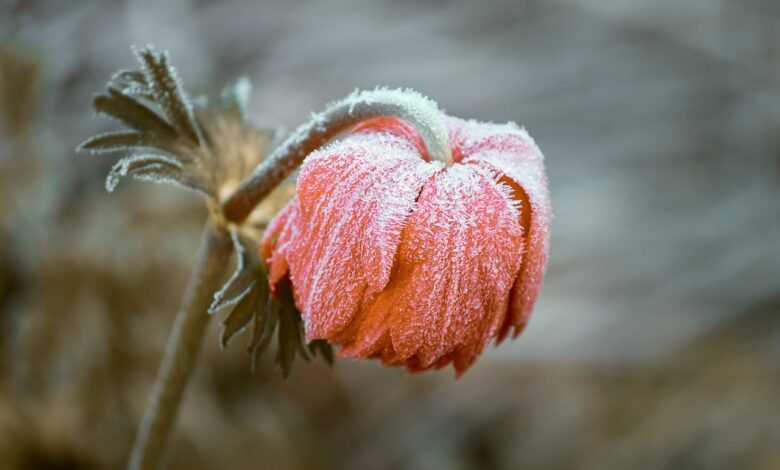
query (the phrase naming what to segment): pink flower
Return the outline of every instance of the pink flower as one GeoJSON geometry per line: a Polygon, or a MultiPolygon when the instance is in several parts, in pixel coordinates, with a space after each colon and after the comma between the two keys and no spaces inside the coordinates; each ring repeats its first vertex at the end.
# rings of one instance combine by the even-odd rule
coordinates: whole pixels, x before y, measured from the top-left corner
{"type": "Polygon", "coordinates": [[[386,365],[405,366],[412,372],[453,365],[459,375],[472,365],[491,338],[500,343],[511,330],[515,338],[525,328],[542,283],[547,257],[551,211],[542,154],[528,134],[514,124],[500,125],[447,118],[453,165],[431,161],[416,130],[397,118],[386,117],[367,120],[342,139],[309,155],[297,180],[296,197],[270,222],[260,250],[269,264],[272,289],[288,275],[293,287],[295,302],[303,317],[307,340],[324,339],[340,347],[339,356],[381,359],[386,365]]]}

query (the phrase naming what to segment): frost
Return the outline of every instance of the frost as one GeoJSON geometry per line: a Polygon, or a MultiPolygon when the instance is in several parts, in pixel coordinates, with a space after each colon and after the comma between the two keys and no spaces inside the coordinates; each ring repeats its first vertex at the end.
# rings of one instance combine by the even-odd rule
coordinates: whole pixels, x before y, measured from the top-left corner
{"type": "Polygon", "coordinates": [[[423,137],[430,155],[435,159],[445,162],[452,161],[445,116],[443,112],[434,101],[411,89],[392,89],[385,87],[379,87],[373,90],[365,91],[356,90],[340,102],[335,103],[330,107],[335,108],[346,106],[349,114],[359,116],[370,112],[369,118],[375,115],[374,108],[386,109],[386,114],[395,114],[413,124],[423,137]]]}
{"type": "Polygon", "coordinates": [[[95,154],[103,153],[126,150],[130,148],[140,146],[145,143],[145,139],[142,133],[131,131],[122,131],[118,132],[110,132],[97,135],[83,142],[77,147],[77,151],[85,150],[95,154]]]}
{"type": "Polygon", "coordinates": [[[156,182],[177,183],[182,165],[179,161],[173,158],[161,155],[153,154],[144,154],[140,155],[133,155],[119,160],[112,168],[106,178],[105,187],[108,192],[113,192],[122,177],[129,176],[144,180],[156,182]]]}
{"type": "Polygon", "coordinates": [[[142,66],[142,70],[145,80],[155,99],[155,102],[159,103],[164,113],[173,126],[182,134],[187,136],[194,142],[200,144],[204,143],[202,133],[194,116],[192,105],[184,93],[181,83],[175,68],[168,63],[169,59],[167,51],[156,53],[151,45],[141,49],[133,49],[142,66]]]}

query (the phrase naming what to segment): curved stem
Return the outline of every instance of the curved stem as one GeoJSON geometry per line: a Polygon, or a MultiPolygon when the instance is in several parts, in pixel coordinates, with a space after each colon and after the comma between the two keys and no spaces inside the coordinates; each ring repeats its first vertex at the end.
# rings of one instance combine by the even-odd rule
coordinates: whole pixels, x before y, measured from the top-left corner
{"type": "Polygon", "coordinates": [[[424,140],[431,158],[450,163],[452,159],[444,115],[433,101],[411,90],[376,89],[372,91],[356,92],[346,98],[327,107],[323,113],[313,115],[311,120],[300,127],[266,158],[223,205],[222,210],[227,220],[236,223],[243,222],[256,205],[303,162],[307,155],[348,128],[366,119],[382,116],[397,116],[409,122],[417,128],[424,140]]]}
{"type": "Polygon", "coordinates": [[[183,393],[198,357],[202,342],[210,317],[208,310],[213,294],[218,288],[224,277],[227,257],[231,254],[232,246],[230,238],[226,232],[210,222],[205,227],[197,262],[191,275],[181,308],[175,320],[153,390],[134,443],[128,468],[132,470],[157,470],[160,466],[169,434],[176,420],[183,393]]]}

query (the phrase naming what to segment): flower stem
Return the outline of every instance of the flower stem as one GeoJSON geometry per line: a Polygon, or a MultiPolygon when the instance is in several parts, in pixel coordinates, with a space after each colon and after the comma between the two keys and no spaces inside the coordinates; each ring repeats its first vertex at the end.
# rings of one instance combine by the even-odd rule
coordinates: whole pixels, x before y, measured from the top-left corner
{"type": "Polygon", "coordinates": [[[313,115],[311,120],[300,127],[272,152],[239,187],[222,206],[225,218],[232,223],[242,223],[256,205],[301,164],[307,155],[353,125],[372,117],[395,116],[406,120],[416,127],[423,139],[432,158],[447,163],[452,161],[444,115],[433,101],[411,90],[398,90],[378,89],[371,91],[357,92],[329,106],[323,113],[313,115]]]}
{"type": "Polygon", "coordinates": [[[226,261],[232,251],[232,245],[229,235],[210,221],[205,227],[196,265],[191,275],[182,305],[177,315],[164,355],[152,393],[136,437],[128,468],[132,470],[157,470],[160,466],[171,429],[175,422],[184,390],[198,357],[203,337],[209,322],[208,307],[212,301],[213,294],[218,288],[224,277],[226,261]]]}

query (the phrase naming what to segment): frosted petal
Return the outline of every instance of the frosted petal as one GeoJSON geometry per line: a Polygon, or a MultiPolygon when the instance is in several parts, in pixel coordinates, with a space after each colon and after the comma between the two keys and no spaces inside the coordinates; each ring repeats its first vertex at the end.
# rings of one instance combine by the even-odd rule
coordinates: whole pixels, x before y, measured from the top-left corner
{"type": "Polygon", "coordinates": [[[271,221],[265,231],[260,246],[260,252],[261,258],[267,263],[269,274],[268,279],[272,292],[276,293],[276,285],[283,277],[287,275],[289,269],[286,258],[286,254],[290,245],[292,235],[296,232],[295,223],[297,221],[298,205],[297,197],[290,201],[271,221]]]}
{"type": "Polygon", "coordinates": [[[410,370],[423,370],[433,367],[441,367],[453,360],[459,374],[469,367],[504,321],[508,306],[509,294],[521,262],[522,236],[518,213],[504,191],[488,172],[471,165],[454,165],[439,172],[426,184],[421,193],[416,208],[402,234],[394,271],[386,288],[364,308],[349,329],[352,337],[346,338],[340,354],[347,356],[378,356],[387,364],[405,363],[410,370]]]}
{"type": "Polygon", "coordinates": [[[511,309],[509,317],[499,333],[499,343],[506,335],[510,327],[514,327],[514,337],[522,332],[529,318],[543,280],[549,248],[549,231],[552,215],[547,179],[545,175],[543,155],[526,131],[512,123],[501,125],[450,118],[449,123],[454,159],[494,172],[496,178],[509,186],[512,196],[521,205],[522,221],[526,234],[524,260],[512,293],[511,309]]]}
{"type": "Polygon", "coordinates": [[[440,165],[425,162],[412,144],[400,137],[386,134],[355,134],[315,152],[307,158],[297,182],[297,208],[294,226],[295,232],[284,255],[290,267],[290,276],[295,288],[296,301],[303,314],[307,339],[326,338],[336,334],[348,324],[361,305],[382,290],[389,280],[394,258],[404,224],[424,183],[440,165]]]}

